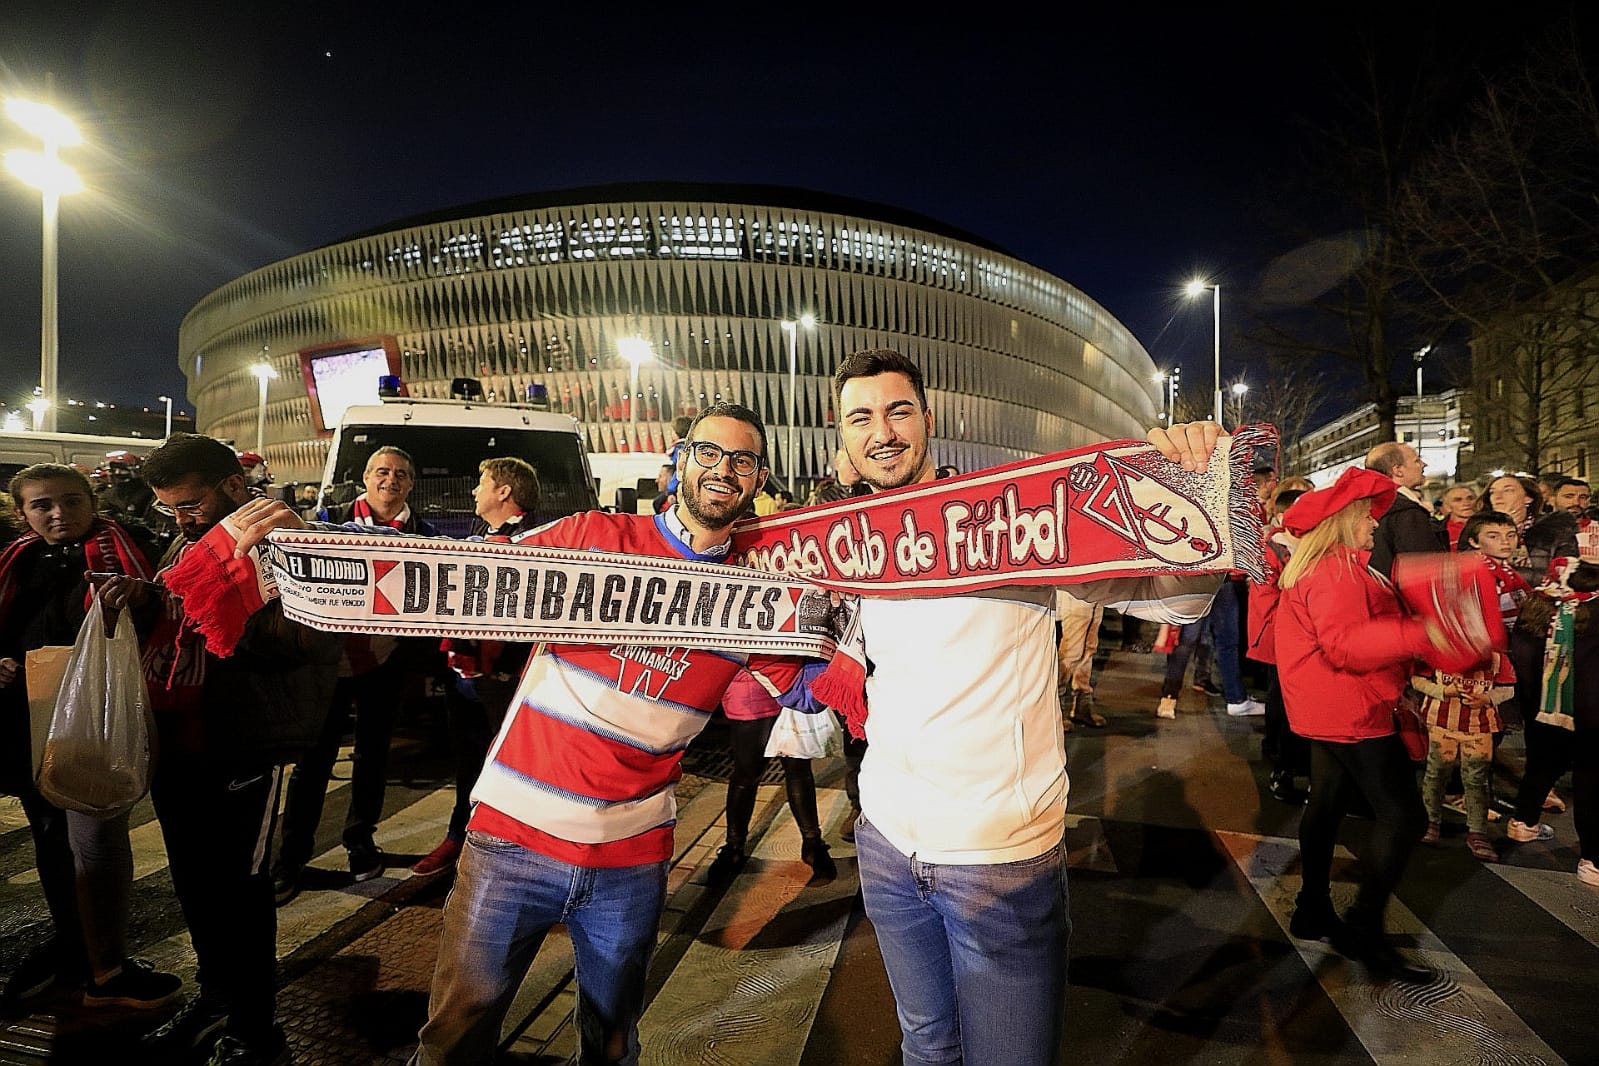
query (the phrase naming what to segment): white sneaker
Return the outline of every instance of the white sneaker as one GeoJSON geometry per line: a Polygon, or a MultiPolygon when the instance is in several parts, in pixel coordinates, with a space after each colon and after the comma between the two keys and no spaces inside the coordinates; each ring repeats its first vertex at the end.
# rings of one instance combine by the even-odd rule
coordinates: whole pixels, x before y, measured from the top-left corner
{"type": "Polygon", "coordinates": [[[1228,716],[1243,717],[1264,716],[1265,708],[1263,704],[1253,699],[1246,698],[1242,703],[1228,703],[1226,709],[1228,716]]]}
{"type": "Polygon", "coordinates": [[[1506,828],[1506,834],[1512,841],[1521,842],[1548,841],[1554,837],[1554,831],[1551,825],[1541,823],[1531,826],[1513,818],[1508,821],[1506,828]]]}
{"type": "Polygon", "coordinates": [[[1590,860],[1584,859],[1579,861],[1576,872],[1577,876],[1582,882],[1590,885],[1599,886],[1599,868],[1590,860]]]}
{"type": "Polygon", "coordinates": [[[1175,719],[1176,715],[1176,697],[1163,697],[1159,702],[1156,712],[1157,718],[1168,719],[1175,719]]]}

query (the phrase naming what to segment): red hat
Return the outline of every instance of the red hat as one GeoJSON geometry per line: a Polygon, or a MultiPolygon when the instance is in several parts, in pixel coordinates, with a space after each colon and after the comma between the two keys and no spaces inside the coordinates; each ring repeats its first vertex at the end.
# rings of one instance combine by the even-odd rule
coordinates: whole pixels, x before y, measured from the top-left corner
{"type": "Polygon", "coordinates": [[[1284,528],[1294,536],[1302,536],[1325,519],[1356,500],[1370,498],[1373,514],[1381,517],[1393,503],[1398,489],[1389,475],[1362,468],[1349,468],[1330,486],[1304,493],[1288,508],[1283,517],[1284,528]]]}

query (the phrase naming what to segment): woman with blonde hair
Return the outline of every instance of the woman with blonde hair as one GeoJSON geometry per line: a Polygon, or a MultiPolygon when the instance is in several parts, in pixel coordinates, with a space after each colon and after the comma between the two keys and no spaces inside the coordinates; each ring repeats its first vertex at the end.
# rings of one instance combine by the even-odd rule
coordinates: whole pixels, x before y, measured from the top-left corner
{"type": "Polygon", "coordinates": [[[1428,625],[1407,615],[1392,586],[1367,565],[1379,516],[1391,505],[1397,488],[1390,477],[1365,469],[1347,469],[1333,486],[1301,495],[1284,514],[1284,529],[1299,539],[1279,578],[1280,597],[1275,626],[1280,683],[1291,729],[1310,741],[1310,797],[1300,824],[1302,884],[1290,925],[1291,935],[1303,939],[1328,938],[1339,953],[1363,963],[1374,978],[1426,983],[1433,974],[1400,955],[1383,936],[1383,911],[1427,822],[1411,759],[1398,733],[1394,711],[1404,697],[1414,659],[1433,650],[1428,625]],[[1352,797],[1358,793],[1371,805],[1373,823],[1356,900],[1341,921],[1331,901],[1331,864],[1340,826],[1352,797]]]}

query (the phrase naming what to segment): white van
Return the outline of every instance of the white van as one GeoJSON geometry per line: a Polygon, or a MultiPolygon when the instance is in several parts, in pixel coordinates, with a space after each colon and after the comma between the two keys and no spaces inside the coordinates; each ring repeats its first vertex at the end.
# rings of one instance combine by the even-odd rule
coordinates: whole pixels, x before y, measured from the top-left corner
{"type": "Polygon", "coordinates": [[[527,406],[400,397],[386,399],[379,405],[352,405],[343,412],[330,447],[322,479],[321,496],[324,506],[347,503],[364,489],[362,478],[368,458],[381,446],[398,446],[413,457],[418,474],[409,501],[411,508],[449,537],[462,537],[482,532],[482,522],[475,517],[472,490],[479,482],[479,462],[490,457],[513,456],[529,462],[537,472],[542,493],[533,521],[539,524],[600,506],[583,436],[574,418],[527,406]]]}

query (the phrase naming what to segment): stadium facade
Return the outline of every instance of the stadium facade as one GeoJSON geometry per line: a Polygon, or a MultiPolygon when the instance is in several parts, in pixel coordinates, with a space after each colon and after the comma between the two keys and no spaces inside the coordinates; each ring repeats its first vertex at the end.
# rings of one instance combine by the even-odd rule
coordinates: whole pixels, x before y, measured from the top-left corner
{"type": "Polygon", "coordinates": [[[1075,286],[1015,258],[981,238],[900,209],[780,186],[651,184],[593,187],[476,204],[394,223],[260,268],[210,293],[186,315],[179,333],[180,357],[200,431],[255,448],[259,397],[255,363],[274,367],[265,405],[264,451],[279,481],[318,478],[330,435],[315,400],[307,353],[384,350],[414,396],[446,397],[455,378],[476,377],[493,402],[524,401],[534,392],[581,423],[593,451],[662,450],[673,417],[723,398],[748,404],[767,421],[775,478],[802,490],[829,471],[836,446],[829,378],[844,355],[866,348],[895,347],[922,366],[935,419],[936,461],[971,470],[1107,439],[1142,436],[1158,414],[1153,362],[1125,327],[1075,286]],[[654,358],[630,364],[626,337],[647,340],[654,358]],[[794,459],[789,463],[790,402],[794,459]]]}

